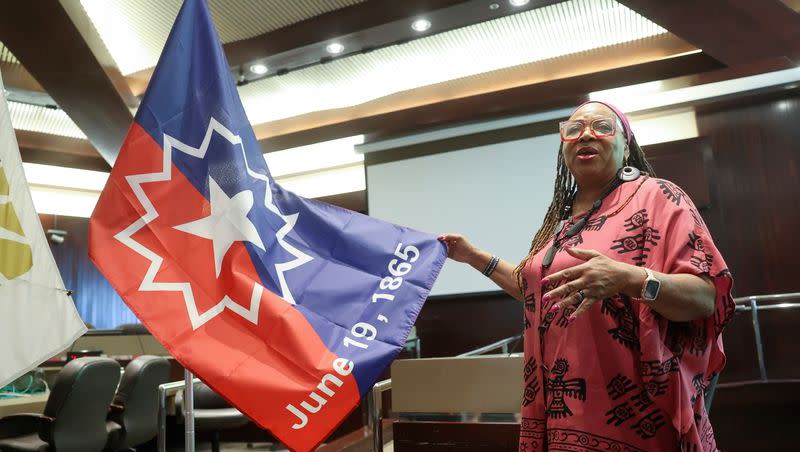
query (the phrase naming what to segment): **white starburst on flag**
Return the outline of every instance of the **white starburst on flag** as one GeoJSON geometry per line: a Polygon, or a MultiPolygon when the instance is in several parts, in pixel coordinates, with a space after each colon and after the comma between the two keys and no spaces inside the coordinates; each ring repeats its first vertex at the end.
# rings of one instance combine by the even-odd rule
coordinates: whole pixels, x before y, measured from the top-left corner
{"type": "Polygon", "coordinates": [[[273,202],[269,177],[254,171],[250,168],[241,138],[233,133],[212,117],[201,145],[197,148],[188,145],[164,133],[162,169],[160,172],[139,174],[126,176],[126,180],[140,203],[145,210],[145,214],[116,235],[116,239],[150,261],[150,265],[139,287],[139,291],[174,291],[182,293],[192,325],[195,330],[227,308],[254,324],[258,324],[258,311],[263,288],[258,282],[254,282],[249,308],[244,308],[226,296],[217,304],[203,313],[198,312],[190,282],[161,283],[154,280],[163,262],[163,258],[132,238],[133,234],[158,217],[158,213],[142,188],[142,184],[150,182],[162,182],[171,180],[172,156],[173,149],[201,159],[205,157],[212,135],[216,133],[241,149],[248,175],[265,183],[265,193],[264,206],[282,219],[285,224],[276,232],[276,240],[281,247],[296,258],[292,261],[275,264],[283,299],[292,304],[296,304],[285,278],[285,272],[298,267],[312,260],[310,256],[297,249],[286,241],[286,236],[295,225],[299,214],[284,215],[273,202]]]}

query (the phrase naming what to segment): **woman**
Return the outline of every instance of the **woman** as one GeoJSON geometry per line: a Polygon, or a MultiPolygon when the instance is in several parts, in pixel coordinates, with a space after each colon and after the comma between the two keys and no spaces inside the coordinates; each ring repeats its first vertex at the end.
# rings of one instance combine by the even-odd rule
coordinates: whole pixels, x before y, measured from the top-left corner
{"type": "Polygon", "coordinates": [[[716,451],[715,439],[704,406],[704,389],[725,364],[720,333],[735,309],[730,294],[732,279],[706,227],[691,200],[679,187],[665,180],[656,179],[632,133],[627,118],[612,105],[590,101],[580,106],[560,127],[561,143],[553,201],[526,257],[517,267],[473,246],[460,234],[446,234],[438,238],[448,244],[448,256],[482,271],[507,292],[524,303],[525,383],[519,451],[563,450],[624,451],[716,451]]]}

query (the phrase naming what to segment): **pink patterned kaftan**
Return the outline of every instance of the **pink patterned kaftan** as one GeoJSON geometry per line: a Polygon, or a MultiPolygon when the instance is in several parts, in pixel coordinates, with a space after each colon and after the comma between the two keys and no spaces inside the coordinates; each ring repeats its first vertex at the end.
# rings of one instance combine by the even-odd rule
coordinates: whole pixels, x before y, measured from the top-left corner
{"type": "Polygon", "coordinates": [[[560,250],[551,267],[543,270],[541,264],[548,246],[534,256],[523,271],[523,288],[525,292],[525,383],[519,451],[717,451],[712,429],[704,407],[704,391],[713,375],[719,373],[725,363],[721,335],[722,329],[732,316],[734,307],[730,293],[732,278],[695,206],[683,190],[669,181],[653,178],[641,179],[623,184],[608,195],[582,232],[568,240],[564,245],[596,250],[613,259],[669,274],[685,273],[710,276],[716,285],[715,313],[707,319],[688,322],[671,322],[642,302],[620,295],[597,302],[590,310],[570,325],[566,321],[574,309],[568,308],[548,314],[554,300],[543,304],[542,295],[555,287],[542,287],[541,278],[583,262],[560,250]],[[617,215],[609,216],[627,201],[617,215]]]}

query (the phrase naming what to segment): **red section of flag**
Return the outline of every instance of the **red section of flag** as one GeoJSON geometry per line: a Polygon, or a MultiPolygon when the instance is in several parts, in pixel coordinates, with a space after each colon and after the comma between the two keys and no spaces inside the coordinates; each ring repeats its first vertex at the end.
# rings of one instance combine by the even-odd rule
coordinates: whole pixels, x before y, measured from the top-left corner
{"type": "MultiPolygon", "coordinates": [[[[177,360],[194,372],[204,376],[204,381],[255,421],[301,450],[313,447],[319,438],[324,438],[359,402],[358,388],[347,360],[331,354],[299,310],[264,288],[256,325],[228,308],[194,330],[192,326],[183,292],[176,290],[139,290],[152,261],[114,237],[144,215],[145,211],[127,180],[127,176],[161,172],[164,159],[162,148],[134,122],[90,223],[90,256],[136,315],[177,360]],[[307,423],[287,408],[290,404],[307,417],[307,423]],[[310,395],[309,388],[317,388],[310,395]]],[[[212,241],[173,228],[206,216],[211,211],[207,201],[173,165],[169,180],[142,184],[142,188],[158,213],[157,217],[131,236],[134,241],[162,258],[163,262],[154,279],[154,283],[190,284],[197,309],[201,314],[214,306],[226,295],[239,305],[249,309],[253,284],[261,282],[242,242],[235,243],[225,256],[220,277],[216,277],[212,241]]]]}

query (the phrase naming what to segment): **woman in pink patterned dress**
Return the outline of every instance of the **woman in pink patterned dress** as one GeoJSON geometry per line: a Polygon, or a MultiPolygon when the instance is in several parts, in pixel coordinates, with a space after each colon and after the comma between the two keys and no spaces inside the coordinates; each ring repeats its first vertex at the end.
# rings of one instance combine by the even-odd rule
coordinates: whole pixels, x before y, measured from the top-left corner
{"type": "Polygon", "coordinates": [[[724,365],[721,331],[735,310],[730,294],[732,278],[698,211],[684,191],[672,183],[655,177],[632,133],[627,117],[611,105],[592,101],[580,107],[560,127],[562,141],[553,201],[526,257],[517,267],[475,247],[460,234],[445,234],[439,238],[447,244],[449,258],[469,264],[493,279],[501,288],[524,303],[525,381],[519,451],[717,451],[713,433],[704,405],[704,389],[724,365]]]}

